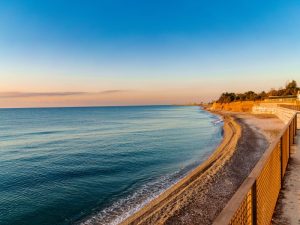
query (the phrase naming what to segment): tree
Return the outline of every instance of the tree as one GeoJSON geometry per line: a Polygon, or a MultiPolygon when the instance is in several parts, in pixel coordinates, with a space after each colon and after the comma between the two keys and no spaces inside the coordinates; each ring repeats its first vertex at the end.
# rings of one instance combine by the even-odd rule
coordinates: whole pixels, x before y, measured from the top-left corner
{"type": "Polygon", "coordinates": [[[293,80],[286,85],[286,89],[292,90],[297,89],[297,84],[295,80],[293,80]]]}
{"type": "Polygon", "coordinates": [[[248,91],[244,93],[240,93],[234,94],[236,93],[230,93],[226,92],[221,95],[217,101],[219,103],[229,103],[235,101],[248,101],[263,100],[268,97],[273,96],[280,96],[297,95],[297,93],[300,89],[298,86],[297,88],[297,83],[295,80],[291,80],[293,81],[287,83],[285,87],[286,88],[279,88],[278,90],[274,89],[272,89],[267,93],[264,91],[258,94],[252,91],[248,91]]]}
{"type": "Polygon", "coordinates": [[[235,101],[236,97],[235,93],[231,93],[225,92],[226,93],[222,93],[222,94],[217,101],[219,103],[229,103],[233,101],[235,101]]]}

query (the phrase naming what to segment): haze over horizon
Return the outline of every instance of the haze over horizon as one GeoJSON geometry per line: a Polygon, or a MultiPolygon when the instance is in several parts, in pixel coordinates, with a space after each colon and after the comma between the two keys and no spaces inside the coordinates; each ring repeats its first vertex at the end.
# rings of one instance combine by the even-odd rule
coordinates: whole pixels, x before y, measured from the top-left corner
{"type": "Polygon", "coordinates": [[[212,100],[225,91],[241,92],[249,90],[258,91],[281,87],[289,80],[300,81],[300,2],[295,0],[285,1],[219,1],[124,1],[118,0],[88,1],[30,1],[12,0],[0,2],[0,107],[30,107],[120,105],[179,104],[212,100]]]}

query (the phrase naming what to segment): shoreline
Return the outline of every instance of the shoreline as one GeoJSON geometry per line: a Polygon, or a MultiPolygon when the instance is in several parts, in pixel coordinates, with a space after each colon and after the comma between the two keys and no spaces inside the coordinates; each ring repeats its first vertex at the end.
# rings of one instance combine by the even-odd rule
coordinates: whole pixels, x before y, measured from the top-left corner
{"type": "Polygon", "coordinates": [[[199,184],[204,187],[214,176],[217,172],[221,170],[224,165],[232,156],[235,151],[238,141],[241,135],[241,127],[232,116],[218,111],[212,111],[202,106],[202,109],[216,115],[221,116],[224,123],[223,128],[223,138],[219,145],[215,149],[207,160],[204,161],[175,184],[161,194],[156,198],[152,200],[141,209],[121,222],[120,225],[135,224],[161,224],[165,223],[167,219],[177,211],[177,209],[183,207],[188,200],[188,196],[191,196],[195,185],[199,186],[199,184]]]}

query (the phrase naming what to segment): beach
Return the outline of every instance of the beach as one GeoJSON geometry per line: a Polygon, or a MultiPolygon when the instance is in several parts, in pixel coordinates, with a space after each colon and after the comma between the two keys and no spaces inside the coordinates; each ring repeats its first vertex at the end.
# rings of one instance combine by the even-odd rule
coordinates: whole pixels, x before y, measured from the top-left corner
{"type": "Polygon", "coordinates": [[[228,202],[240,185],[250,172],[269,145],[283,127],[284,123],[276,117],[271,115],[255,115],[248,113],[235,113],[216,111],[215,113],[222,115],[224,122],[224,137],[222,142],[207,161],[199,166],[176,184],[152,201],[141,210],[127,219],[122,224],[206,224],[211,224],[228,202]]]}

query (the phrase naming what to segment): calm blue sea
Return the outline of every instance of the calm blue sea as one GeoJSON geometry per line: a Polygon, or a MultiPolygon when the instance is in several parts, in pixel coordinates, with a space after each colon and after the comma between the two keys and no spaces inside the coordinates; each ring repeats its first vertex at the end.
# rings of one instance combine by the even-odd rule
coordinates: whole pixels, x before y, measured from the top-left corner
{"type": "Polygon", "coordinates": [[[198,107],[170,106],[140,106],[138,107],[112,107],[66,108],[14,109],[0,109],[0,225],[21,225],[105,224],[116,224],[139,208],[176,182],[209,156],[222,139],[222,123],[213,123],[220,118],[202,110],[198,107]]]}

